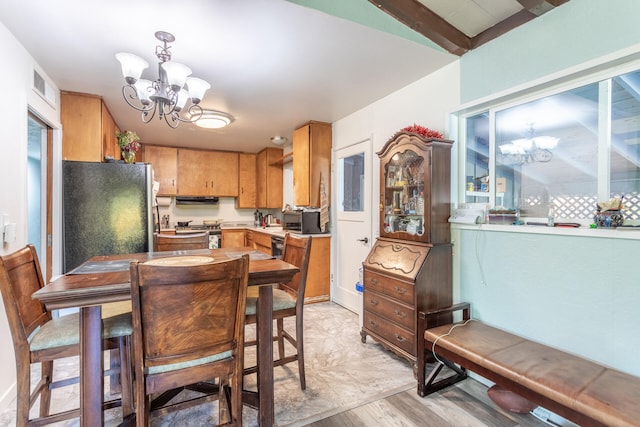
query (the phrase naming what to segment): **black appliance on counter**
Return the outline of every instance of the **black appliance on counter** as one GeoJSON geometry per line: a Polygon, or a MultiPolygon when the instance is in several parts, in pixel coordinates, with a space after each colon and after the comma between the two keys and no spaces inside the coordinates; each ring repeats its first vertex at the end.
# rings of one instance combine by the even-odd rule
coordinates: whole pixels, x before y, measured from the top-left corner
{"type": "Polygon", "coordinates": [[[325,233],[321,230],[320,223],[320,211],[285,211],[283,214],[283,230],[288,231],[295,231],[304,234],[320,234],[325,233]]]}

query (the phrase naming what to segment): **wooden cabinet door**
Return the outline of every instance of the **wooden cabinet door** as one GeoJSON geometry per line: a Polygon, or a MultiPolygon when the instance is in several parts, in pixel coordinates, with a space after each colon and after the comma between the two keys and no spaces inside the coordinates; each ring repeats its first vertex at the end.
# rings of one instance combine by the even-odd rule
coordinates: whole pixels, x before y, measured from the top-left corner
{"type": "Polygon", "coordinates": [[[177,148],[173,147],[164,147],[158,146],[144,145],[144,161],[152,165],[154,176],[154,180],[159,182],[160,185],[158,195],[161,196],[175,196],[177,193],[177,175],[178,171],[177,158],[177,148]]]}
{"type": "Polygon", "coordinates": [[[222,230],[221,237],[222,235],[222,247],[226,248],[233,247],[245,247],[245,230],[241,229],[229,229],[225,230],[222,230]]]}
{"type": "Polygon", "coordinates": [[[283,157],[283,150],[278,148],[265,148],[257,154],[256,177],[256,207],[261,208],[282,208],[283,200],[283,175],[281,163],[276,163],[283,157]]]}
{"type": "Polygon", "coordinates": [[[331,186],[330,177],[332,137],[331,123],[316,122],[312,121],[295,130],[293,136],[293,149],[294,205],[320,207],[320,188],[321,176],[324,180],[327,197],[330,202],[330,190],[331,186]]]}
{"type": "MultiPolygon", "coordinates": [[[[121,159],[121,151],[115,134],[118,129],[116,124],[104,102],[101,102],[101,133],[102,153],[103,157],[110,156],[117,160],[121,159]]],[[[137,156],[141,153],[138,151],[137,156]]]]}
{"type": "Polygon", "coordinates": [[[62,160],[69,160],[99,162],[103,161],[102,146],[102,100],[99,96],[62,91],[61,96],[61,106],[60,117],[63,130],[62,145],[62,160]]]}
{"type": "Polygon", "coordinates": [[[239,171],[238,175],[239,187],[239,193],[236,202],[236,208],[256,208],[256,166],[256,154],[246,153],[239,153],[239,171]]]}
{"type": "Polygon", "coordinates": [[[238,152],[228,152],[185,149],[178,149],[178,195],[193,196],[219,196],[238,197],[238,152]]]}

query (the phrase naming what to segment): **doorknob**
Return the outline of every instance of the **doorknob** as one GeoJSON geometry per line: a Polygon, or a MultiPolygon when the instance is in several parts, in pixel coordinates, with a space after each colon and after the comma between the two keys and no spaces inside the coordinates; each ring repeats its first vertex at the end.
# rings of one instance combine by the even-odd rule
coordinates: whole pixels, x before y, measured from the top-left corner
{"type": "Polygon", "coordinates": [[[368,237],[365,237],[361,239],[358,239],[356,240],[365,244],[367,244],[369,240],[368,237]]]}

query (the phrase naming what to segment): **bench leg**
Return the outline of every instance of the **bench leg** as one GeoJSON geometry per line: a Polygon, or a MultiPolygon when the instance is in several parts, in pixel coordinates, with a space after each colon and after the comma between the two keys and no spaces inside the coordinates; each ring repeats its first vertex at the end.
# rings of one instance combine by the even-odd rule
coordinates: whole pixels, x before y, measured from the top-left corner
{"type": "Polygon", "coordinates": [[[437,358],[439,361],[431,372],[424,381],[420,380],[418,386],[418,394],[422,397],[440,390],[467,378],[466,370],[463,367],[459,366],[439,356],[437,358]],[[454,374],[442,379],[435,381],[444,366],[446,366],[455,372],[454,374]]]}

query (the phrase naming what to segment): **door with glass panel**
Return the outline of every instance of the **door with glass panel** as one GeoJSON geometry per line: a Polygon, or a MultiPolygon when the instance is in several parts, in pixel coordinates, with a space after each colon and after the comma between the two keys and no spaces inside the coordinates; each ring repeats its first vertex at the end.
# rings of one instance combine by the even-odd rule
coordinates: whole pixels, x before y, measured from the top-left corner
{"type": "Polygon", "coordinates": [[[333,301],[354,312],[361,313],[362,309],[360,295],[356,289],[356,284],[359,280],[359,270],[370,249],[372,237],[371,218],[372,211],[371,184],[371,140],[368,139],[336,151],[335,156],[336,183],[335,200],[334,204],[337,218],[336,232],[334,236],[336,252],[336,279],[333,283],[332,296],[333,301]]]}

